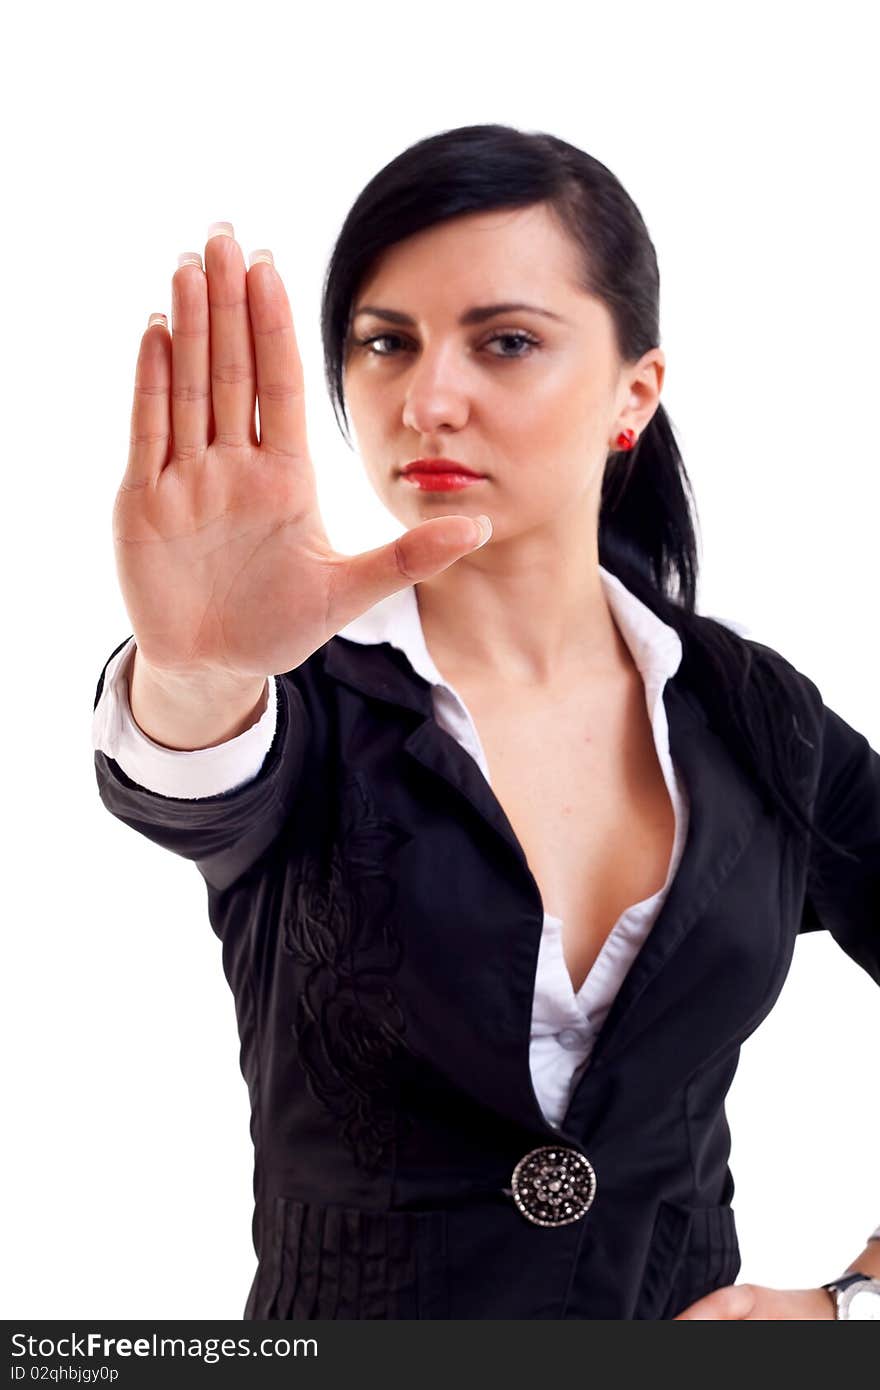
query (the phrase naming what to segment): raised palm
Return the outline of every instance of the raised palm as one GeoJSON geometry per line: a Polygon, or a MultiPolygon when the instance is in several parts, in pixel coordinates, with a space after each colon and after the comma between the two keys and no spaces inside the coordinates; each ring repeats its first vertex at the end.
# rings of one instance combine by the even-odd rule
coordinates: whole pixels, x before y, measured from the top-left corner
{"type": "Polygon", "coordinates": [[[113,529],[118,577],[141,658],[156,670],[181,675],[200,672],[254,677],[292,670],[342,627],[388,594],[443,570],[479,543],[473,519],[455,514],[423,522],[389,544],[350,557],[332,550],[320,515],[306,433],[303,374],[287,294],[275,267],[260,261],[247,270],[237,241],[221,233],[206,241],[204,271],[195,264],[179,267],[172,280],[172,334],[159,324],[145,331],[138,356],[128,465],[114,502],[113,529]],[[260,435],[258,439],[254,407],[259,399],[260,435]]]}

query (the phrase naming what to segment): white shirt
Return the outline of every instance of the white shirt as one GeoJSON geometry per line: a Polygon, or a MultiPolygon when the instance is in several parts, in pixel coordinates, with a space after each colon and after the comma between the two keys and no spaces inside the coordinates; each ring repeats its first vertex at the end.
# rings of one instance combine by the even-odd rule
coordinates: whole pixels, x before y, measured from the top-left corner
{"type": "MultiPolygon", "coordinates": [[[[672,763],[663,690],[683,659],[679,635],[601,564],[598,571],[611,612],[642,676],[657,755],[674,809],[675,831],[667,876],[657,894],[627,907],[616,921],[581,988],[575,993],[562,952],[562,920],[545,910],[537,966],[531,1025],[530,1070],[536,1096],[548,1122],[558,1127],[614,997],[661,909],[679,865],[687,834],[690,801],[672,763]]],[[[133,721],[129,705],[126,676],[136,642],[133,636],[107,666],[102,694],[93,718],[93,744],[116,762],[137,785],[171,797],[198,798],[233,789],[257,775],[275,734],[278,676],[270,680],[267,707],[257,722],[242,734],[214,747],[192,751],[170,750],[148,738],[133,721]]],[[[387,641],[403,651],[415,671],[431,683],[436,721],[470,753],[491,786],[491,774],[476,726],[461,696],[441,674],[426,647],[414,585],[409,585],[386,598],[340,630],[339,636],[365,644],[387,641]]],[[[880,1239],[879,1226],[868,1239],[880,1239]]]]}

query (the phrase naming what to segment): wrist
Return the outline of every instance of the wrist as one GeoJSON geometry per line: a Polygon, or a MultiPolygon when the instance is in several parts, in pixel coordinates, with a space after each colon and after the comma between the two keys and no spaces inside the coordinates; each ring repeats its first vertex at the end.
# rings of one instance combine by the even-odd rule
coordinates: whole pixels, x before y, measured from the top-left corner
{"type": "Polygon", "coordinates": [[[268,701],[268,677],[230,677],[220,673],[200,671],[185,674],[158,672],[143,662],[136,650],[134,662],[128,673],[128,696],[130,712],[135,723],[144,735],[163,747],[179,751],[192,751],[216,745],[237,736],[257,722],[266,709],[268,701]]]}

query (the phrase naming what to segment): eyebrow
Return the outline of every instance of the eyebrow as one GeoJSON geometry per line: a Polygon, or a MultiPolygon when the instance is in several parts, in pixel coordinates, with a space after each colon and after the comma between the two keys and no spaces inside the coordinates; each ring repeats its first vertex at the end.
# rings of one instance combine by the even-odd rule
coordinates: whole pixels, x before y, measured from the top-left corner
{"type": "MultiPolygon", "coordinates": [[[[541,307],[519,302],[505,302],[488,305],[473,306],[462,313],[457,322],[462,326],[478,324],[498,315],[515,311],[527,311],[547,317],[561,323],[567,322],[559,315],[541,307]]],[[[395,324],[406,326],[415,326],[416,320],[408,315],[392,309],[369,306],[361,306],[352,317],[352,321],[363,314],[369,314],[395,324]]]]}

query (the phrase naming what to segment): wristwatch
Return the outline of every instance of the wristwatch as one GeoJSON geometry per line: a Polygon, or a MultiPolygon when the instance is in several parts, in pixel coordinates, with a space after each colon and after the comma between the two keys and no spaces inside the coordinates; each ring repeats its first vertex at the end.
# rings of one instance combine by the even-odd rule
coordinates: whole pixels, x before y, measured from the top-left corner
{"type": "Polygon", "coordinates": [[[827,1290],[834,1301],[836,1319],[880,1319],[880,1280],[857,1271],[849,1273],[821,1286],[827,1290]]]}

